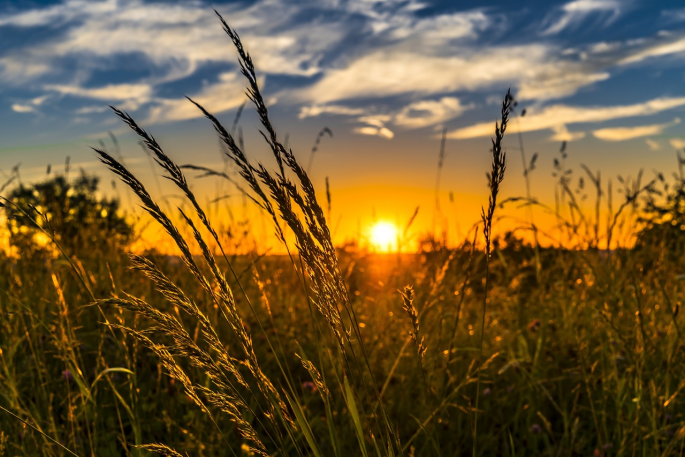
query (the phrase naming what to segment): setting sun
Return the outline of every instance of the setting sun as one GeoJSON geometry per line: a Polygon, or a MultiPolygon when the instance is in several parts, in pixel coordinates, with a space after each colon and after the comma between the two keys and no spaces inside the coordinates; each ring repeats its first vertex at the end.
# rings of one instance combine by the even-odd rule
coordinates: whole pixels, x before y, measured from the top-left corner
{"type": "Polygon", "coordinates": [[[379,221],[371,229],[371,234],[370,239],[371,243],[376,250],[383,252],[391,252],[397,250],[398,235],[398,231],[395,225],[389,222],[379,221]]]}

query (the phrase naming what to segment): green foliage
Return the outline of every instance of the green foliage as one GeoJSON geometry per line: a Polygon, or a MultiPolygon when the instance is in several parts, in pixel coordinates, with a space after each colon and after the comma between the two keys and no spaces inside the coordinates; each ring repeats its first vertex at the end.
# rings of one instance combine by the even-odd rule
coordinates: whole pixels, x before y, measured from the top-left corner
{"type": "Polygon", "coordinates": [[[669,188],[668,184],[664,183],[664,190],[656,196],[660,198],[664,192],[667,197],[661,200],[652,194],[647,197],[642,208],[642,217],[638,220],[646,225],[638,235],[636,244],[638,248],[649,248],[657,244],[664,246],[666,252],[673,256],[677,256],[684,251],[685,225],[684,196],[684,179],[678,179],[675,185],[669,188]]]}
{"type": "MultiPolygon", "coordinates": [[[[272,219],[277,234],[286,244],[285,226],[296,236],[295,250],[286,257],[227,256],[217,231],[194,195],[182,171],[164,152],[159,144],[126,113],[114,110],[142,139],[155,161],[191,205],[177,225],[126,167],[104,151],[96,150],[100,158],[136,195],[144,208],[172,239],[182,255],[172,258],[133,255],[127,263],[117,254],[87,258],[81,264],[70,258],[46,259],[42,268],[26,268],[18,258],[0,262],[0,448],[14,455],[64,455],[64,451],[97,456],[139,455],[145,449],[165,455],[280,455],[385,456],[500,455],[684,455],[684,297],[682,244],[644,242],[641,249],[608,249],[617,220],[634,229],[636,220],[621,211],[635,204],[639,195],[653,195],[655,180],[642,187],[639,178],[607,227],[607,251],[599,251],[599,219],[565,222],[568,235],[579,245],[542,249],[528,246],[511,232],[497,243],[490,237],[498,188],[504,172],[504,159],[495,143],[488,212],[484,212],[485,253],[468,240],[458,249],[428,241],[420,254],[373,256],[351,249],[338,256],[311,182],[293,154],[279,143],[260,93],[253,64],[234,30],[221,21],[239,53],[239,62],[279,171],[253,165],[215,117],[196,104],[213,124],[254,200],[272,219]],[[252,279],[235,272],[253,271],[252,279]],[[203,254],[193,255],[191,244],[203,254]]],[[[12,193],[11,235],[28,233],[34,215],[68,253],[95,243],[123,243],[131,233],[123,218],[116,217],[116,202],[95,199],[97,180],[82,177],[73,186],[60,178],[12,193]]],[[[668,208],[676,208],[677,224],[683,232],[683,192],[659,209],[643,234],[676,220],[668,208]]],[[[561,181],[571,202],[575,194],[561,181]]],[[[576,202],[573,215],[584,216],[576,202]]]]}
{"type": "Polygon", "coordinates": [[[41,250],[42,246],[35,235],[40,232],[36,225],[53,235],[66,252],[82,255],[95,255],[122,248],[130,241],[133,234],[133,228],[120,213],[118,200],[98,197],[97,192],[99,179],[94,176],[89,176],[84,173],[71,182],[64,176],[59,175],[47,180],[27,186],[22,184],[11,191],[7,197],[12,204],[7,206],[8,213],[7,224],[10,234],[10,243],[18,249],[21,255],[26,255],[33,251],[41,250]]]}

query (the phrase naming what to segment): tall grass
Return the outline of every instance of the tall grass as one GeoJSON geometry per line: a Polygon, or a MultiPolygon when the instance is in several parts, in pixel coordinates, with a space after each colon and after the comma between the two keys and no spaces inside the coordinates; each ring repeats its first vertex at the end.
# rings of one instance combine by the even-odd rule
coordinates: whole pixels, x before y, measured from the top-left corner
{"type": "MultiPolygon", "coordinates": [[[[178,208],[160,204],[117,155],[96,147],[97,156],[132,192],[145,212],[169,237],[180,254],[65,251],[51,227],[49,213],[5,198],[7,216],[23,213],[56,249],[19,257],[4,256],[0,268],[0,455],[236,455],[392,456],[417,455],[682,455],[684,449],[683,172],[670,189],[664,178],[624,180],[623,200],[610,212],[603,231],[599,209],[603,198],[600,177],[586,170],[597,196],[592,214],[586,214],[564,164],[558,161],[560,208],[548,208],[530,196],[498,200],[505,173],[505,134],[514,98],[507,91],[493,138],[488,202],[470,240],[455,248],[441,243],[412,255],[380,256],[357,249],[337,249],[332,242],[329,192],[326,213],[316,198],[314,185],[290,149],[281,143],[261,93],[255,67],[238,34],[218,15],[226,34],[236,48],[249,99],[259,114],[262,134],[274,157],[271,164],[254,163],[246,154],[237,123],[227,130],[209,109],[189,99],[209,121],[222,143],[227,165],[221,170],[176,164],[149,132],[121,109],[112,111],[139,136],[148,155],[185,198],[178,208]],[[227,181],[262,211],[288,254],[284,256],[238,255],[192,190],[184,171],[190,169],[227,181]],[[500,206],[517,202],[556,214],[561,233],[556,238],[528,222],[526,226],[552,241],[550,249],[532,245],[510,234],[500,238],[494,236],[500,206]]],[[[406,240],[417,210],[402,235],[406,240]]]]}

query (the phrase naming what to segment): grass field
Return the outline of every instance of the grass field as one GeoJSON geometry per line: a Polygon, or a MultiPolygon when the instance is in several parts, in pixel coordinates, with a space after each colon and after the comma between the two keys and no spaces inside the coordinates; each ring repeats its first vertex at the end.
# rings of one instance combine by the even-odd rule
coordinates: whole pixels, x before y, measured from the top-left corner
{"type": "MultiPolygon", "coordinates": [[[[648,182],[630,181],[612,207],[598,179],[596,207],[584,213],[561,167],[558,189],[570,211],[557,210],[558,231],[551,242],[532,225],[525,240],[498,232],[499,183],[508,177],[502,145],[513,99],[506,94],[492,144],[493,163],[484,197],[484,215],[461,246],[451,247],[429,236],[414,254],[380,254],[358,246],[334,247],[323,210],[305,170],[278,139],[261,96],[251,60],[232,28],[223,26],[236,47],[250,97],[256,108],[275,161],[268,166],[254,165],[214,116],[198,105],[215,128],[242,180],[240,186],[271,220],[276,236],[286,242],[289,254],[265,256],[236,249],[227,238],[227,228],[210,219],[190,189],[184,173],[142,127],[120,110],[114,112],[140,136],[165,176],[186,196],[182,211],[159,205],[130,171],[106,150],[95,149],[100,160],[133,192],[150,217],[177,244],[174,256],[154,251],[126,253],[136,234],[116,225],[117,204],[99,207],[96,222],[84,217],[75,232],[60,231],[67,203],[78,209],[67,179],[50,199],[29,206],[29,194],[15,193],[3,200],[13,249],[2,255],[0,276],[0,455],[162,455],[479,456],[663,456],[684,454],[684,208],[682,171],[669,186],[661,175],[648,182]]],[[[505,204],[540,205],[530,197],[505,204]]]]}

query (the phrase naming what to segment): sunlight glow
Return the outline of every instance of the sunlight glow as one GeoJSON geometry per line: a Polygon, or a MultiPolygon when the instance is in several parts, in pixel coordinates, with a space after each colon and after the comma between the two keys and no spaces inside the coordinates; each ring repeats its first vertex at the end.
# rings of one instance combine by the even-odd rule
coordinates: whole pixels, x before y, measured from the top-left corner
{"type": "Polygon", "coordinates": [[[379,221],[371,229],[370,236],[370,240],[373,247],[380,252],[393,252],[397,250],[398,238],[398,231],[395,225],[389,222],[379,221]]]}

